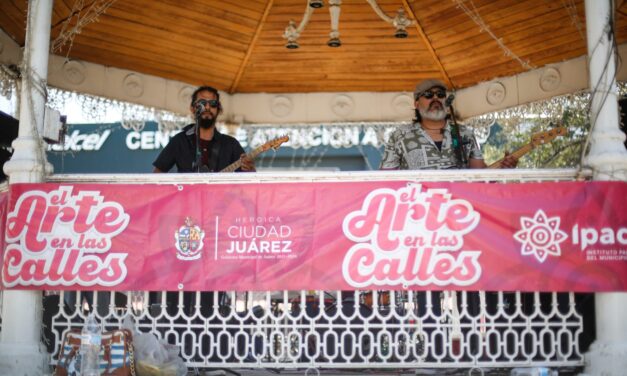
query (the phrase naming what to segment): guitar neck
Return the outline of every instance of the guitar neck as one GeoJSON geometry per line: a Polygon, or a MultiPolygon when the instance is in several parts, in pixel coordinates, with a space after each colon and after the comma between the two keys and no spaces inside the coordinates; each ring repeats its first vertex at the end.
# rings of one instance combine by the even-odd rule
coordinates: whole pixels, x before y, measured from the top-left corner
{"type": "MultiPolygon", "coordinates": [[[[238,159],[238,160],[234,162],[220,171],[221,173],[226,172],[233,172],[239,168],[241,167],[241,159],[238,159]]],[[[258,156],[258,155],[264,151],[264,146],[266,145],[261,145],[263,146],[258,147],[246,154],[246,156],[252,159],[253,159],[258,156]]]]}
{"type": "MultiPolygon", "coordinates": [[[[534,144],[530,143],[523,146],[512,153],[511,155],[518,159],[530,151],[534,148],[534,144]]],[[[504,159],[505,158],[503,158],[495,162],[487,167],[489,169],[495,169],[500,168],[504,159]]]]}

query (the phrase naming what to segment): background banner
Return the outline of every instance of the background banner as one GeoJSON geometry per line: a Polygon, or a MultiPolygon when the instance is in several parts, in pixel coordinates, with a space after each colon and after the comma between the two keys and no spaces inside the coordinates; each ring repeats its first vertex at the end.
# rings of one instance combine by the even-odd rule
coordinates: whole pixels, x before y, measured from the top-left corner
{"type": "Polygon", "coordinates": [[[337,290],[370,289],[544,291],[627,291],[627,184],[623,182],[576,182],[501,184],[479,183],[424,183],[390,181],[216,185],[98,184],[12,184],[8,197],[2,197],[6,218],[2,260],[2,287],[6,289],[161,290],[337,290]]]}

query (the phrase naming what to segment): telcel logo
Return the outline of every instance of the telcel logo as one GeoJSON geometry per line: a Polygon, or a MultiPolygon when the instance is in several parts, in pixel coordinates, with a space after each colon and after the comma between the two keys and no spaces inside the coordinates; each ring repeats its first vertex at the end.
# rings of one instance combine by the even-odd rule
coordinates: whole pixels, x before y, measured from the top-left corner
{"type": "Polygon", "coordinates": [[[49,148],[54,151],[96,151],[100,150],[103,145],[111,133],[111,130],[107,129],[100,134],[96,133],[91,133],[81,134],[78,130],[74,130],[71,134],[66,137],[64,144],[58,144],[50,145],[49,148]]]}

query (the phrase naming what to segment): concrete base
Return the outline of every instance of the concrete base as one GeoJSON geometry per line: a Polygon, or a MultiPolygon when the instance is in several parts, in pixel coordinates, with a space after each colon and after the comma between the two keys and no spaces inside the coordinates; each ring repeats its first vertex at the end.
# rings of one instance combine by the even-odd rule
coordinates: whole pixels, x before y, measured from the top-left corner
{"type": "Polygon", "coordinates": [[[20,344],[0,343],[0,376],[33,376],[52,375],[52,370],[49,364],[51,355],[46,352],[46,347],[42,344],[36,346],[20,344]]]}
{"type": "Polygon", "coordinates": [[[589,350],[585,355],[585,362],[586,366],[584,371],[584,375],[622,376],[626,375],[627,370],[627,342],[622,341],[613,343],[596,341],[591,346],[589,350]]]}

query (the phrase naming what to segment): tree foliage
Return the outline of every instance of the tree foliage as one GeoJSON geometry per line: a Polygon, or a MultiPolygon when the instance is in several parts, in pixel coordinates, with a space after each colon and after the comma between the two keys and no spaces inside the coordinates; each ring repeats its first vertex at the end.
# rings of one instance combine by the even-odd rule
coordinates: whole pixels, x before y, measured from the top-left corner
{"type": "MultiPolygon", "coordinates": [[[[561,125],[567,128],[567,135],[559,136],[549,143],[537,147],[519,159],[518,168],[565,168],[579,166],[581,158],[581,150],[589,130],[589,121],[586,110],[569,106],[562,113],[561,125]]],[[[531,141],[532,135],[560,125],[551,122],[540,116],[531,115],[520,122],[516,120],[504,118],[499,120],[490,127],[490,135],[482,146],[485,160],[488,165],[502,158],[506,152],[513,152],[531,141]]]]}

